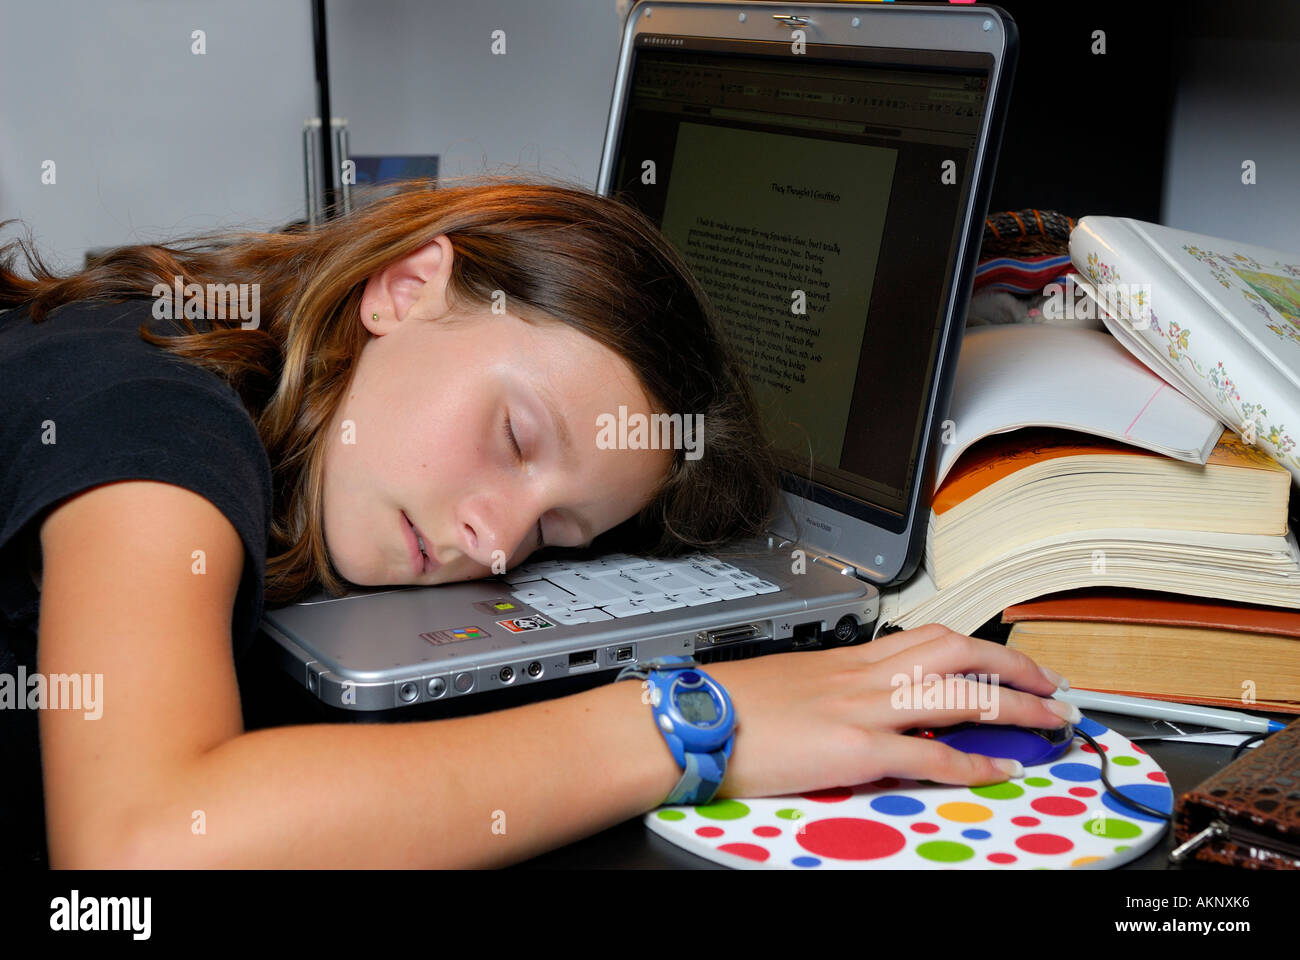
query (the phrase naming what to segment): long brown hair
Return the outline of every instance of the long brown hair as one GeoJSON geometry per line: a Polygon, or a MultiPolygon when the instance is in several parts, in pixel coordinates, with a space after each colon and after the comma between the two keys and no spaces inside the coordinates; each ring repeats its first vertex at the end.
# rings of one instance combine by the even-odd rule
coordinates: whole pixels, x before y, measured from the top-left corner
{"type": "Polygon", "coordinates": [[[469,186],[429,180],[406,181],[391,194],[319,226],[268,232],[208,233],[164,245],[142,244],[114,248],[80,272],[59,278],[42,262],[29,237],[0,246],[0,307],[27,306],[34,323],[65,302],[148,297],[156,284],[259,284],[259,326],[245,330],[236,318],[208,318],[209,329],[176,336],[157,335],[143,323],[142,339],[221,375],[238,393],[256,425],[272,467],[274,498],[265,585],[267,603],[294,602],[318,585],[336,595],[347,586],[330,561],[321,525],[325,430],[342,399],[369,331],[356,320],[364,284],[374,274],[446,233],[455,251],[448,298],[456,304],[487,305],[502,290],[512,311],[525,319],[567,322],[628,361],[657,410],[704,415],[703,456],[688,460],[681,449],[649,505],[598,543],[663,556],[691,549],[713,549],[736,537],[761,532],[778,490],[777,471],[745,375],[702,288],[672,246],[650,220],[628,203],[559,183],[482,178],[469,186]],[[13,270],[17,249],[25,254],[30,280],[13,270]]]}

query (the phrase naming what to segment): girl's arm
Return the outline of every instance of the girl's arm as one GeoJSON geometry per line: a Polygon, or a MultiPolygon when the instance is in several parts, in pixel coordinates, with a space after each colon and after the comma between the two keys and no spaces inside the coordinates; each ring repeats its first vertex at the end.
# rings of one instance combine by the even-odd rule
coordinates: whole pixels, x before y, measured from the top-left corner
{"type": "MultiPolygon", "coordinates": [[[[243,732],[231,647],[231,615],[244,557],[236,530],[210,501],[182,487],[144,480],[99,486],[59,506],[43,524],[44,580],[37,661],[41,673],[103,675],[102,715],[91,719],[83,711],[45,710],[40,717],[51,866],[412,867],[497,866],[527,858],[650,810],[666,797],[681,775],[634,682],[615,683],[563,698],[479,716],[390,725],[318,725],[243,732]],[[205,551],[206,573],[194,572],[194,550],[205,551]]],[[[709,672],[729,690],[738,720],[736,743],[719,796],[771,796],[894,776],[973,785],[1006,781],[1004,763],[902,733],[910,728],[981,719],[982,694],[997,693],[995,722],[1035,727],[1061,726],[1070,705],[1049,699],[1057,684],[1023,653],[929,624],[854,647],[779,654],[709,666],[709,672]],[[900,706],[894,687],[917,667],[938,677],[961,674],[971,689],[958,707],[918,697],[900,706]]]]}
{"type": "Polygon", "coordinates": [[[41,531],[44,568],[37,667],[43,675],[80,674],[103,675],[99,716],[88,710],[45,709],[41,727],[50,862],[52,867],[488,867],[515,862],[585,836],[655,807],[681,776],[635,682],[614,684],[563,698],[479,716],[387,725],[313,725],[244,732],[231,648],[231,615],[244,560],[241,540],[225,516],[205,498],[182,487],[150,481],[126,481],[99,486],[63,503],[47,517],[41,531]],[[203,550],[207,572],[195,573],[194,550],[203,550]]]}

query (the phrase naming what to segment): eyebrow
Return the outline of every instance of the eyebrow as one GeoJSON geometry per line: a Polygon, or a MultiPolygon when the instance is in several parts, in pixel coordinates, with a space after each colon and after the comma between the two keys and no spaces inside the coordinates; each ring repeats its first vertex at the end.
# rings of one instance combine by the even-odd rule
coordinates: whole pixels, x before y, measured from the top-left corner
{"type": "MultiPolygon", "coordinates": [[[[534,389],[551,419],[554,432],[559,437],[561,461],[570,468],[576,467],[577,459],[572,440],[572,435],[565,420],[549,395],[539,387],[534,389]]],[[[564,512],[573,518],[585,540],[579,548],[590,546],[595,537],[590,525],[585,519],[572,510],[565,509],[564,512]]]]}

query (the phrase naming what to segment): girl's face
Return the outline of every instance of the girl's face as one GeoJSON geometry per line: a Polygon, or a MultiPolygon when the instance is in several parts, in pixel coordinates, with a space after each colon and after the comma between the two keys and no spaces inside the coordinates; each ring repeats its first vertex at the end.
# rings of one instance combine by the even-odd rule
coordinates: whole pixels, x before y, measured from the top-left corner
{"type": "Polygon", "coordinates": [[[512,312],[507,298],[502,315],[484,308],[447,315],[446,290],[453,253],[450,242],[442,237],[369,279],[358,318],[372,335],[362,351],[346,395],[331,424],[324,466],[324,527],[329,553],[339,574],[355,585],[432,584],[482,577],[514,567],[542,545],[578,546],[640,512],[672,463],[672,450],[600,448],[596,444],[597,416],[654,412],[628,363],[611,350],[562,322],[527,323],[512,312]],[[429,564],[423,563],[409,520],[422,533],[429,564]]]}

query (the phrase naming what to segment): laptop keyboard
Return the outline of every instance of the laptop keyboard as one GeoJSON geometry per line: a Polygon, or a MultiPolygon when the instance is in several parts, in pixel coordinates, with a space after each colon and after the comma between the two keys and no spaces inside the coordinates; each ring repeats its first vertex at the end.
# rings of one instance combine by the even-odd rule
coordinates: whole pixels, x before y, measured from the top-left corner
{"type": "Polygon", "coordinates": [[[780,587],[740,568],[709,555],[697,554],[665,561],[622,554],[608,554],[592,560],[577,561],[545,560],[523,565],[501,576],[513,587],[512,596],[563,624],[581,624],[696,606],[780,591],[780,587]]]}

